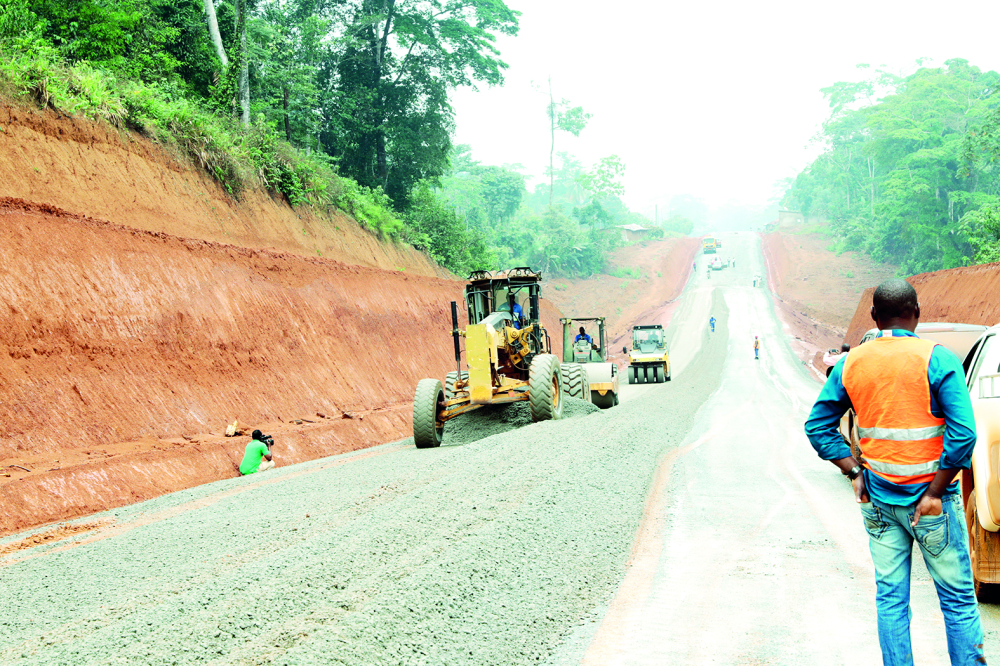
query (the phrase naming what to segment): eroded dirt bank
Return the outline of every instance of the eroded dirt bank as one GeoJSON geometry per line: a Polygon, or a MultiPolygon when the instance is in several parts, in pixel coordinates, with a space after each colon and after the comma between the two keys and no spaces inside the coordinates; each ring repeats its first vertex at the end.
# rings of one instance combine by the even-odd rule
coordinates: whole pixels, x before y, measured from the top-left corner
{"type": "MultiPolygon", "coordinates": [[[[413,386],[421,376],[441,377],[454,365],[449,301],[461,299],[462,282],[352,265],[275,251],[256,250],[132,229],[17,200],[0,199],[0,296],[4,305],[0,329],[0,401],[4,406],[4,427],[0,435],[0,533],[101,510],[234,475],[247,438],[223,439],[224,426],[234,420],[277,433],[279,466],[393,440],[408,435],[413,386]]],[[[546,303],[544,313],[549,330],[558,330],[558,312],[546,303]]]]}
{"type": "MultiPolygon", "coordinates": [[[[996,298],[1000,285],[1000,262],[915,275],[906,279],[916,288],[921,308],[921,320],[927,322],[933,321],[978,324],[992,326],[1000,322],[1000,301],[996,298]]],[[[857,344],[866,331],[874,327],[870,314],[874,285],[862,293],[844,339],[851,345],[857,344]]]]}
{"type": "Polygon", "coordinates": [[[281,199],[256,191],[246,191],[235,202],[206,171],[172,155],[159,146],[135,134],[118,131],[106,125],[53,112],[0,104],[0,196],[19,198],[145,230],[257,249],[275,249],[311,257],[320,256],[350,263],[420,274],[445,276],[444,272],[422,253],[402,244],[382,243],[345,215],[316,215],[304,209],[293,210],[281,199]]]}
{"type": "Polygon", "coordinates": [[[838,255],[827,249],[833,239],[822,233],[809,232],[810,228],[792,228],[762,235],[762,247],[766,260],[768,284],[774,294],[777,311],[792,338],[793,349],[803,362],[812,364],[822,378],[827,367],[821,362],[824,350],[840,347],[858,300],[866,288],[894,275],[897,267],[874,262],[866,257],[850,252],[838,255]]]}

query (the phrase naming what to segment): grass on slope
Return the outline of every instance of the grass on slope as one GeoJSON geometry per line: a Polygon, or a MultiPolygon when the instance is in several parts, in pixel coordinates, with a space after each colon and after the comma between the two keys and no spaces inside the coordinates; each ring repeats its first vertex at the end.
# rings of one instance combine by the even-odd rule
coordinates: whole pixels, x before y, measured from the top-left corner
{"type": "Polygon", "coordinates": [[[185,97],[182,90],[169,86],[120,79],[111,73],[84,63],[69,65],[49,43],[34,41],[24,44],[0,42],[0,95],[67,114],[103,121],[119,129],[135,131],[164,146],[182,154],[209,172],[236,199],[246,190],[262,187],[284,194],[292,206],[306,205],[321,210],[340,209],[380,236],[418,244],[421,239],[391,210],[391,203],[381,190],[372,190],[335,173],[331,160],[319,153],[306,154],[281,139],[260,118],[245,129],[234,118],[213,112],[185,97]]]}

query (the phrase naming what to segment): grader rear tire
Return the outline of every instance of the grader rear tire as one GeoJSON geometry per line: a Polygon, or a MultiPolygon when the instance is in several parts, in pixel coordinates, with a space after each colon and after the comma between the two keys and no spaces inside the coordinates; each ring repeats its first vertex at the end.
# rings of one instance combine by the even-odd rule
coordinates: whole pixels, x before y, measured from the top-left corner
{"type": "Polygon", "coordinates": [[[436,379],[422,379],[418,383],[415,393],[413,409],[413,432],[415,447],[421,449],[439,447],[443,438],[443,424],[439,425],[437,421],[439,404],[444,402],[444,392],[440,381],[436,379]]]}
{"type": "Polygon", "coordinates": [[[553,354],[542,354],[534,358],[529,369],[529,384],[528,388],[530,409],[533,421],[557,420],[561,418],[563,410],[562,383],[559,367],[559,359],[553,354]]]}
{"type": "Polygon", "coordinates": [[[589,380],[586,369],[580,364],[574,363],[564,363],[560,365],[560,371],[563,391],[566,395],[586,401],[590,401],[590,389],[589,380]]]}
{"type": "MultiPolygon", "coordinates": [[[[459,371],[451,371],[446,374],[446,378],[444,386],[444,394],[446,400],[450,400],[456,397],[455,385],[459,377],[459,371]]],[[[461,379],[464,383],[468,381],[469,373],[466,371],[461,371],[461,379]]],[[[467,392],[467,389],[463,389],[463,392],[467,392]]]]}

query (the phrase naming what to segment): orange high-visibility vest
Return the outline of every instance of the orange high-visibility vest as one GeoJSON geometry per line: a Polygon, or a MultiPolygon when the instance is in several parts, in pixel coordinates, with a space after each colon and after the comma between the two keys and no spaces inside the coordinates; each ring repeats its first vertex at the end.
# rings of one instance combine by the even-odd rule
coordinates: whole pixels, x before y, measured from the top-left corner
{"type": "Polygon", "coordinates": [[[856,413],[863,466],[892,483],[909,484],[929,482],[934,478],[943,450],[944,419],[934,416],[930,407],[930,384],[928,378],[928,367],[935,343],[909,336],[891,337],[891,331],[883,331],[883,337],[876,338],[850,351],[844,363],[842,380],[856,413]]]}

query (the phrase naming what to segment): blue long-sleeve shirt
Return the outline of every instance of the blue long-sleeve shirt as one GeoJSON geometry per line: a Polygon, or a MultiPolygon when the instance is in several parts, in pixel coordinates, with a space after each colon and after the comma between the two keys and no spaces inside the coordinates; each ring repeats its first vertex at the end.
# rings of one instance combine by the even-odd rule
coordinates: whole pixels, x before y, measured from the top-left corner
{"type": "MultiPolygon", "coordinates": [[[[945,420],[945,431],[943,437],[943,451],[939,463],[941,469],[969,469],[976,440],[975,420],[961,362],[955,355],[943,346],[934,346],[928,366],[928,378],[930,385],[930,408],[934,415],[945,420]]],[[[847,353],[834,367],[813,407],[805,426],[806,433],[813,447],[823,460],[836,460],[851,456],[850,447],[839,432],[840,419],[853,405],[843,384],[842,373],[847,353]]],[[[865,470],[866,487],[873,498],[884,503],[903,506],[909,505],[918,499],[930,483],[895,484],[865,470]]],[[[903,330],[892,330],[892,336],[918,337],[913,333],[903,330]]],[[[948,486],[946,493],[958,492],[957,480],[948,486]]]]}

